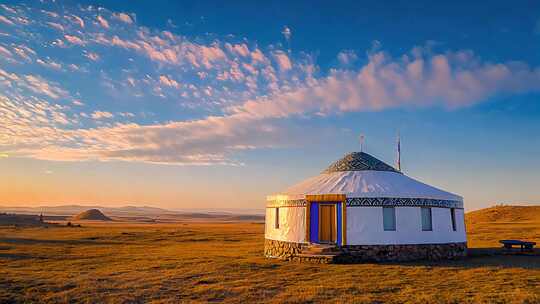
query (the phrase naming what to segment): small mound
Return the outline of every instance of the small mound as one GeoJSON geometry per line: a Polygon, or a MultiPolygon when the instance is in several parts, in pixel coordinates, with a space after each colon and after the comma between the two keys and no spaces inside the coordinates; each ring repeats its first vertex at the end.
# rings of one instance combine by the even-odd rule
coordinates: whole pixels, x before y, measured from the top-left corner
{"type": "Polygon", "coordinates": [[[74,220],[91,220],[108,221],[112,221],[112,219],[103,214],[100,210],[96,209],[91,209],[80,213],[72,218],[74,220]]]}
{"type": "Polygon", "coordinates": [[[502,205],[469,212],[466,215],[466,219],[472,223],[485,222],[540,222],[540,206],[515,206],[502,205]]]}

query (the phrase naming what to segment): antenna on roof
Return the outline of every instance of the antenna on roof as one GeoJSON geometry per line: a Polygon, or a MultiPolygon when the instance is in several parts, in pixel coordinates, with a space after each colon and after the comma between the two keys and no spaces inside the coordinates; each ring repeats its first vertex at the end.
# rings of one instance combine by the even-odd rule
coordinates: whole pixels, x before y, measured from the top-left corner
{"type": "Polygon", "coordinates": [[[360,152],[363,152],[363,147],[365,142],[365,138],[364,134],[361,134],[359,138],[360,142],[360,152]]]}
{"type": "Polygon", "coordinates": [[[401,157],[400,140],[400,133],[398,129],[397,138],[397,150],[396,169],[401,172],[401,157]]]}

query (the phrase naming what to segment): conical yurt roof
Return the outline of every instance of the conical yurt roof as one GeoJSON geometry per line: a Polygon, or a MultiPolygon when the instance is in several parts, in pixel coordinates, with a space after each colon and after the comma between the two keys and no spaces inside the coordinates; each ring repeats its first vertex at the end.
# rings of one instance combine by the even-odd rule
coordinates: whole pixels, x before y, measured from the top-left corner
{"type": "Polygon", "coordinates": [[[269,201],[277,198],[291,200],[304,199],[306,195],[331,194],[344,194],[349,198],[414,198],[444,200],[463,201],[462,197],[426,184],[409,177],[382,161],[364,152],[352,152],[332,164],[319,175],[312,177],[290,187],[281,193],[268,197],[269,201]]]}

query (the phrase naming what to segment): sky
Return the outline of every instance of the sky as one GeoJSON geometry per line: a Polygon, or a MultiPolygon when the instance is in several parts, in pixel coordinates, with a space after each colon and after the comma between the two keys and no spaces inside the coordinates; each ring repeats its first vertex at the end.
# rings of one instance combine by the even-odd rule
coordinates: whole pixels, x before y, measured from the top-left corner
{"type": "Polygon", "coordinates": [[[406,175],[464,197],[466,209],[473,210],[501,203],[540,203],[540,3],[533,1],[490,1],[488,5],[457,0],[447,4],[430,1],[273,1],[269,4],[255,1],[0,1],[0,206],[29,206],[76,204],[111,206],[142,205],[169,208],[264,208],[266,196],[320,172],[348,152],[360,150],[359,135],[366,136],[363,150],[388,163],[395,164],[396,134],[401,134],[402,168],[406,175]]]}

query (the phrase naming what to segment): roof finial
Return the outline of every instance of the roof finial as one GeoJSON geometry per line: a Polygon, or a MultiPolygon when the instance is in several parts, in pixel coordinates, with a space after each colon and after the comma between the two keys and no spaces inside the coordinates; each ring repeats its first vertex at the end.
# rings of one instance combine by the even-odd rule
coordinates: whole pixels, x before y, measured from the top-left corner
{"type": "Polygon", "coordinates": [[[359,141],[360,139],[360,152],[363,152],[363,147],[365,142],[365,138],[364,134],[360,134],[359,141]]]}
{"type": "Polygon", "coordinates": [[[401,159],[400,138],[400,133],[398,129],[397,136],[397,154],[396,165],[396,169],[401,172],[401,159]]]}

